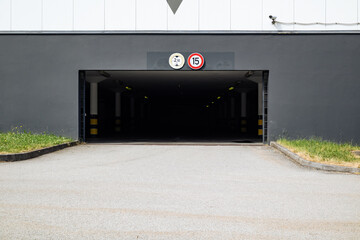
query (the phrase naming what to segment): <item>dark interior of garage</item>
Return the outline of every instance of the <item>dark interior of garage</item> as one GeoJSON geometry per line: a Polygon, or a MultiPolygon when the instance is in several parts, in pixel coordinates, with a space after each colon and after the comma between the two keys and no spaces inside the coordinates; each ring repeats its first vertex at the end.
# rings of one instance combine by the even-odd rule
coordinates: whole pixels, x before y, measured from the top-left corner
{"type": "Polygon", "coordinates": [[[259,108],[264,108],[263,103],[259,104],[259,94],[262,94],[262,85],[264,76],[263,71],[83,71],[84,81],[80,86],[81,97],[80,106],[80,120],[83,134],[82,138],[87,142],[233,142],[246,143],[263,141],[263,132],[259,133],[259,108]]]}

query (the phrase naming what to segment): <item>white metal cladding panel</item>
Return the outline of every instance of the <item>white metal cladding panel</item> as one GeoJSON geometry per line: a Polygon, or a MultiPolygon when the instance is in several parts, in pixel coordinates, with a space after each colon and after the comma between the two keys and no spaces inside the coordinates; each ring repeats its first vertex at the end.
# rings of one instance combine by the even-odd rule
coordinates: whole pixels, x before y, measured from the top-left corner
{"type": "MultiPolygon", "coordinates": [[[[295,0],[294,11],[294,19],[296,22],[307,23],[316,22],[320,22],[325,23],[326,19],[325,20],[326,6],[326,0],[295,0]]],[[[294,30],[320,30],[325,29],[325,25],[294,25],[294,30]]]]}
{"type": "Polygon", "coordinates": [[[105,30],[135,30],[136,8],[135,9],[136,4],[136,0],[105,0],[105,30]]]}
{"type": "Polygon", "coordinates": [[[19,30],[17,31],[26,30],[42,30],[42,0],[12,0],[11,11],[12,9],[11,16],[12,30],[19,30]]]}
{"type": "Polygon", "coordinates": [[[270,15],[277,16],[279,21],[289,22],[293,22],[294,20],[294,7],[293,0],[263,0],[263,30],[293,30],[293,25],[275,25],[271,24],[271,22],[268,16],[270,15]]]}
{"type": "Polygon", "coordinates": [[[200,9],[199,22],[200,30],[230,30],[231,8],[231,0],[200,0],[200,9]]]}
{"type": "Polygon", "coordinates": [[[199,0],[183,0],[183,1],[176,13],[175,15],[170,8],[169,10],[168,8],[168,30],[198,30],[199,28],[199,0]]]}
{"type": "Polygon", "coordinates": [[[9,0],[0,0],[0,31],[7,31],[11,30],[11,9],[11,1],[9,0]]]}
{"type": "Polygon", "coordinates": [[[104,0],[74,0],[74,30],[104,30],[104,0]]]}
{"type": "Polygon", "coordinates": [[[232,0],[231,5],[231,30],[262,30],[262,21],[263,15],[262,10],[263,0],[251,0],[253,1],[245,0],[232,0]]]}
{"type": "Polygon", "coordinates": [[[136,30],[167,30],[168,26],[168,22],[167,16],[168,6],[166,0],[136,0],[136,5],[137,10],[136,15],[136,30]]]}
{"type": "Polygon", "coordinates": [[[73,0],[43,0],[43,30],[61,30],[66,31],[73,30],[73,22],[74,11],[73,0]]]}
{"type": "MultiPolygon", "coordinates": [[[[327,23],[338,22],[344,22],[353,23],[357,22],[358,16],[358,1],[356,0],[345,0],[341,1],[337,0],[327,0],[326,5],[326,21],[327,23]]],[[[354,25],[353,26],[335,25],[328,25],[327,27],[326,25],[326,30],[354,30],[358,29],[358,26],[354,25]]]]}
{"type": "Polygon", "coordinates": [[[295,25],[272,25],[268,15],[276,15],[279,21],[290,22],[343,22],[354,23],[360,21],[360,0],[183,0],[175,16],[168,6],[166,0],[0,0],[0,31],[6,31],[11,30],[16,31],[63,30],[67,31],[96,30],[180,30],[275,30],[360,30],[360,26],[332,25],[325,26],[321,25],[311,25],[307,26],[295,25]]]}

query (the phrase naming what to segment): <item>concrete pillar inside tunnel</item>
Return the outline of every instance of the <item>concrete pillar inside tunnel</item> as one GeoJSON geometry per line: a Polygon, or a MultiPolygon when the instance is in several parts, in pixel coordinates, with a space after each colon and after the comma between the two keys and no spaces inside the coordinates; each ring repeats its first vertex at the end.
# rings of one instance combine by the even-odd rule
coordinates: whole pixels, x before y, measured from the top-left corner
{"type": "Polygon", "coordinates": [[[98,134],[98,83],[96,82],[91,82],[90,85],[90,135],[93,136],[97,136],[98,134]]]}
{"type": "Polygon", "coordinates": [[[263,85],[262,83],[258,83],[258,136],[262,136],[263,134],[263,85]]]}
{"type": "Polygon", "coordinates": [[[231,129],[234,130],[236,129],[237,125],[235,118],[235,96],[231,96],[230,99],[230,119],[229,124],[231,129]]]}
{"type": "Polygon", "coordinates": [[[136,97],[132,96],[130,98],[130,122],[132,127],[136,126],[134,125],[135,123],[135,98],[136,97]]]}
{"type": "Polygon", "coordinates": [[[86,81],[90,83],[90,137],[94,137],[98,136],[99,132],[98,128],[99,124],[98,119],[98,83],[106,79],[104,77],[96,76],[86,76],[86,81]]]}
{"type": "Polygon", "coordinates": [[[224,119],[226,120],[227,118],[227,113],[228,115],[227,110],[227,102],[225,99],[223,106],[224,104],[223,109],[224,107],[224,113],[223,111],[224,115],[224,119]]]}
{"type": "Polygon", "coordinates": [[[230,101],[230,115],[231,119],[234,119],[235,117],[235,97],[233,96],[231,96],[230,101]]]}
{"type": "Polygon", "coordinates": [[[130,99],[130,108],[131,114],[130,112],[131,119],[134,119],[135,117],[135,98],[132,96],[130,99]]]}
{"type": "Polygon", "coordinates": [[[120,132],[121,130],[121,92],[116,92],[115,95],[115,132],[120,132]]]}
{"type": "Polygon", "coordinates": [[[140,118],[143,119],[144,119],[144,117],[145,113],[144,115],[145,109],[145,103],[141,103],[140,108],[140,118]]]}
{"type": "Polygon", "coordinates": [[[242,133],[246,133],[247,131],[247,99],[247,93],[245,92],[241,92],[241,131],[242,133]]]}

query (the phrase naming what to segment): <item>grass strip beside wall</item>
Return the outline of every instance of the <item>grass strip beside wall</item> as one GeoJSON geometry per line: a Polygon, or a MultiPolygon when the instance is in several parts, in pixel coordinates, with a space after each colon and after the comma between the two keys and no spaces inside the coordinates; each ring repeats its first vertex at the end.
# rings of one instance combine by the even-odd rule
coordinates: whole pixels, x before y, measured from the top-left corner
{"type": "Polygon", "coordinates": [[[307,139],[289,140],[284,138],[280,138],[277,142],[302,157],[308,160],[317,162],[338,164],[345,166],[360,167],[360,158],[351,152],[355,151],[360,150],[360,146],[354,145],[350,143],[341,143],[341,144],[323,140],[318,138],[307,139]]]}
{"type": "Polygon", "coordinates": [[[20,153],[32,151],[61,144],[71,142],[72,139],[51,134],[34,134],[30,132],[25,131],[21,132],[17,131],[12,131],[5,133],[0,133],[0,154],[5,154],[20,153]]]}

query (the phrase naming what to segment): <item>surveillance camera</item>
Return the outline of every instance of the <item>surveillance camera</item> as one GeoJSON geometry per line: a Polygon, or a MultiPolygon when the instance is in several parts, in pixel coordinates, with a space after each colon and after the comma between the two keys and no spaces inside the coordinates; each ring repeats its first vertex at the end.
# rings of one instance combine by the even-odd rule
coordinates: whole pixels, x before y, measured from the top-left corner
{"type": "Polygon", "coordinates": [[[278,17],[270,15],[269,18],[272,20],[272,24],[275,25],[276,23],[276,18],[278,17]]]}
{"type": "Polygon", "coordinates": [[[275,21],[277,17],[275,16],[270,15],[269,18],[274,21],[274,19],[275,21]]]}

